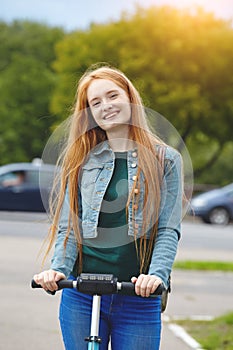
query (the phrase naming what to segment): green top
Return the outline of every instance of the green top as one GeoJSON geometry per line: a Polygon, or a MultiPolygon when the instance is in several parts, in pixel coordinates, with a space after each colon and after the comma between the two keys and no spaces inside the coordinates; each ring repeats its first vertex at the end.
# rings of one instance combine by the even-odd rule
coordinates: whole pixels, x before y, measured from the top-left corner
{"type": "Polygon", "coordinates": [[[126,205],[128,197],[128,182],[127,159],[127,152],[115,152],[115,168],[110,182],[104,197],[99,217],[98,228],[98,237],[94,239],[85,240],[83,247],[83,272],[96,273],[110,273],[117,277],[119,281],[129,281],[131,277],[139,275],[139,264],[135,247],[135,243],[133,238],[128,236],[128,228],[126,214],[126,205]]]}

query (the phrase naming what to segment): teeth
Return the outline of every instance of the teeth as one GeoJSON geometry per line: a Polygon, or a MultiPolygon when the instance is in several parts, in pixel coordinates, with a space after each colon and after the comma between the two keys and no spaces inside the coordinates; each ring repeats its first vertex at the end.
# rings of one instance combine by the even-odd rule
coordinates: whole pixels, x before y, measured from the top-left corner
{"type": "Polygon", "coordinates": [[[114,112],[104,117],[104,120],[108,119],[116,115],[117,113],[118,112],[114,112]]]}

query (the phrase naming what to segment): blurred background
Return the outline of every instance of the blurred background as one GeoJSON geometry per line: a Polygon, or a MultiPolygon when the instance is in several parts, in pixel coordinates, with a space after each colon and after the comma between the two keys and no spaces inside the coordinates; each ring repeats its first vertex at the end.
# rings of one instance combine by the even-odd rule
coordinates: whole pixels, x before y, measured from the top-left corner
{"type": "Polygon", "coordinates": [[[208,186],[203,189],[226,185],[233,181],[233,141],[232,137],[233,115],[233,29],[232,25],[233,7],[232,1],[168,1],[116,1],[110,7],[108,1],[87,1],[83,2],[59,0],[60,1],[1,0],[0,17],[0,146],[0,165],[15,162],[29,162],[36,157],[41,157],[45,144],[55,127],[70,115],[75,93],[77,81],[87,67],[96,62],[103,61],[112,64],[125,72],[137,87],[143,97],[145,105],[161,114],[171,122],[181,135],[191,156],[193,164],[196,189],[201,191],[203,183],[208,186]]]}
{"type": "MultiPolygon", "coordinates": [[[[194,198],[192,204],[195,214],[203,219],[204,223],[192,217],[187,217],[182,224],[182,236],[172,279],[172,292],[164,320],[161,350],[179,349],[184,350],[202,348],[194,343],[187,345],[178,332],[171,332],[170,323],[181,318],[212,319],[232,310],[232,274],[233,270],[232,257],[233,241],[231,220],[233,216],[233,41],[233,0],[131,0],[125,1],[93,0],[0,0],[0,267],[1,283],[0,296],[0,327],[1,343],[5,350],[25,350],[29,344],[38,350],[47,348],[62,349],[57,317],[58,299],[30,289],[29,284],[32,277],[41,267],[37,255],[49,227],[48,218],[44,212],[54,170],[53,166],[42,166],[40,160],[48,140],[57,128],[71,113],[78,79],[91,64],[98,62],[106,62],[121,69],[133,81],[143,98],[146,107],[163,116],[174,126],[184,142],[176,145],[179,150],[185,145],[192,161],[194,177],[194,198]]],[[[203,336],[192,331],[194,324],[189,331],[207,349],[233,349],[232,327],[233,323],[233,312],[225,320],[224,326],[214,324],[210,332],[202,322],[203,336]],[[207,338],[213,334],[213,341],[206,344],[207,338]]],[[[152,126],[157,128],[152,112],[148,117],[152,126]]]]}

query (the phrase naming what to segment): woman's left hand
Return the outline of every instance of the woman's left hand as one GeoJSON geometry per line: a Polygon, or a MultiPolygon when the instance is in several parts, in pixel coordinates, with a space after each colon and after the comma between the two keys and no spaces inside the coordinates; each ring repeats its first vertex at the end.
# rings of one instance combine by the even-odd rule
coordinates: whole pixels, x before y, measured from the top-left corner
{"type": "Polygon", "coordinates": [[[131,280],[132,283],[135,283],[135,290],[136,294],[141,296],[144,297],[148,297],[151,295],[150,294],[154,293],[157,288],[162,282],[162,280],[158,277],[154,275],[148,275],[142,274],[137,277],[132,277],[131,280]]]}

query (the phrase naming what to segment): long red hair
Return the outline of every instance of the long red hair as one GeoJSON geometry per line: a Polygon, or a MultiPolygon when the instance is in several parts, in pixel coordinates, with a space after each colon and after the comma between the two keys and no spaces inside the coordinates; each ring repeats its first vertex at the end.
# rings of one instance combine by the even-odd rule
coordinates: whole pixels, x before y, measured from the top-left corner
{"type": "Polygon", "coordinates": [[[49,241],[48,248],[45,255],[45,258],[52,247],[56,237],[61,211],[67,186],[68,186],[70,211],[67,219],[68,223],[68,227],[64,244],[65,248],[71,230],[73,230],[77,241],[79,256],[79,273],[82,268],[82,237],[78,220],[78,211],[80,203],[78,201],[77,190],[79,173],[85,158],[94,147],[101,142],[107,140],[107,136],[104,130],[95,125],[88,103],[87,94],[88,88],[93,80],[98,79],[107,79],[112,81],[126,92],[129,98],[131,105],[131,122],[129,126],[129,138],[136,143],[138,150],[138,173],[133,185],[133,189],[129,194],[126,211],[132,201],[134,216],[137,209],[137,201],[140,195],[139,179],[141,171],[145,180],[144,196],[143,225],[144,233],[137,242],[136,238],[137,228],[135,228],[135,242],[140,262],[140,267],[141,273],[146,271],[150,262],[151,255],[156,235],[160,201],[161,173],[161,169],[159,165],[156,145],[162,144],[161,140],[150,131],[140,95],[131,82],[122,72],[115,68],[106,66],[89,69],[81,78],[78,84],[75,103],[69,129],[69,135],[66,146],[59,158],[58,163],[62,170],[59,176],[59,190],[55,199],[52,195],[53,200],[50,204],[52,219],[52,224],[50,228],[49,241]],[[147,244],[146,236],[146,232],[149,225],[151,229],[150,239],[147,244]],[[135,188],[139,189],[139,193],[135,194],[135,188]],[[153,213],[152,216],[147,213],[153,213]]]}

